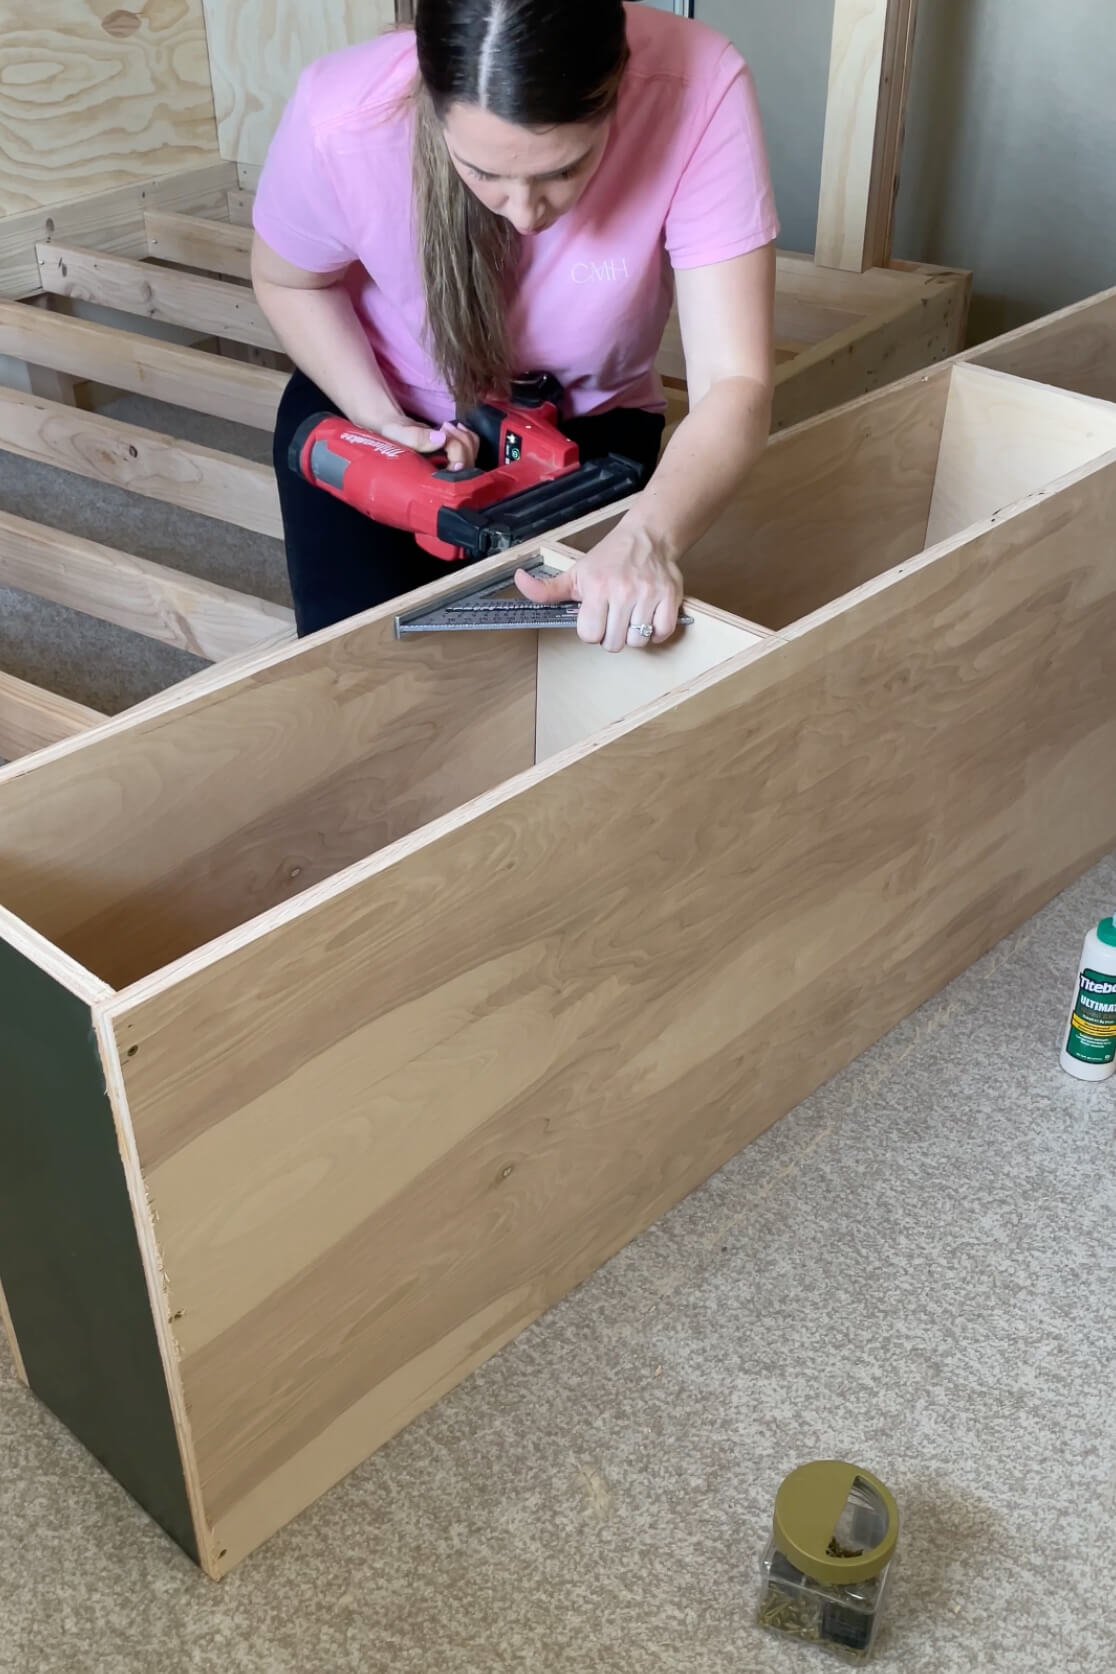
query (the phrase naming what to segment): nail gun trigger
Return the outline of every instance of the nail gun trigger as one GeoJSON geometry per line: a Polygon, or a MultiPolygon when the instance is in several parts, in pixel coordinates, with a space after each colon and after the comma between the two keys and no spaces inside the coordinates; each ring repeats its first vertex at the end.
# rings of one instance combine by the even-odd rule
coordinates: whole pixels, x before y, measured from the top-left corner
{"type": "Polygon", "coordinates": [[[462,467],[455,470],[448,466],[433,472],[433,479],[458,483],[469,481],[486,474],[477,467],[462,467]]]}

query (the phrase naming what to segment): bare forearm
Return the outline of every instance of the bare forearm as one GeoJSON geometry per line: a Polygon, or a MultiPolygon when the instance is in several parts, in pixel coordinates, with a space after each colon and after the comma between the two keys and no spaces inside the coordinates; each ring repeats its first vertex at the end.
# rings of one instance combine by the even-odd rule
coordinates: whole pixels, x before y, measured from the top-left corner
{"type": "Polygon", "coordinates": [[[255,294],[275,333],[293,362],[335,402],[340,410],[354,423],[372,429],[403,417],[386,384],[347,291],[340,284],[318,289],[301,289],[278,285],[257,276],[254,281],[255,294]]]}
{"type": "Polygon", "coordinates": [[[766,445],[771,423],[771,393],[769,387],[751,378],[735,377],[718,381],[676,430],[649,485],[625,520],[676,562],[683,561],[685,554],[717,519],[766,445]]]}

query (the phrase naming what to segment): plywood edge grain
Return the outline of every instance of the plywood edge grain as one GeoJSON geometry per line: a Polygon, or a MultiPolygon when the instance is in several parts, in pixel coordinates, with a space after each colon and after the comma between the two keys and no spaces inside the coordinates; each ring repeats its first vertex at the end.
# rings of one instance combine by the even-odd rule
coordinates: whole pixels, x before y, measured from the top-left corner
{"type": "Polygon", "coordinates": [[[16,1377],[25,1386],[29,1387],[27,1374],[2,1286],[0,1284],[0,1327],[8,1344],[16,1377]]]}
{"type": "Polygon", "coordinates": [[[143,218],[145,208],[165,208],[183,211],[202,210],[218,214],[227,206],[226,192],[238,185],[236,166],[225,160],[163,172],[146,181],[74,197],[46,208],[23,212],[0,220],[0,296],[15,297],[36,293],[39,286],[36,246],[57,236],[73,242],[87,242],[99,248],[136,256],[146,255],[146,237],[143,218]]]}

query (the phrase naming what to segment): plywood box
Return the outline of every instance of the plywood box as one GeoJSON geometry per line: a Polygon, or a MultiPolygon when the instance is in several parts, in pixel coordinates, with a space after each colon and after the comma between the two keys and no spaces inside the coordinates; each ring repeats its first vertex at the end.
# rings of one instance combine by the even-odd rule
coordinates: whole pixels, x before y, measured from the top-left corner
{"type": "MultiPolygon", "coordinates": [[[[0,773],[0,1045],[7,1083],[0,1113],[0,1272],[29,1384],[212,1576],[229,1568],[1116,843],[1116,708],[1110,649],[1116,641],[1116,405],[961,362],[918,376],[776,438],[745,491],[692,558],[693,624],[663,650],[609,656],[565,633],[397,637],[383,609],[32,756],[0,773]]],[[[558,564],[600,539],[602,516],[545,545],[558,564]]]]}

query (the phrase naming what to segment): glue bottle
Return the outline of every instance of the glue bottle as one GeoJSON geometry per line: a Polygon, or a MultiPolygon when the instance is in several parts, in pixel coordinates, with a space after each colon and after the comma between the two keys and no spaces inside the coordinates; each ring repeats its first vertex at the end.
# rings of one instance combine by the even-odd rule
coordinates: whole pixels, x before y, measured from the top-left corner
{"type": "Polygon", "coordinates": [[[1068,1073],[1081,1080],[1097,1082],[1106,1080],[1116,1074],[1116,917],[1108,917],[1088,932],[1084,943],[1075,997],[1061,1054],[1061,1065],[1068,1073]]]}

